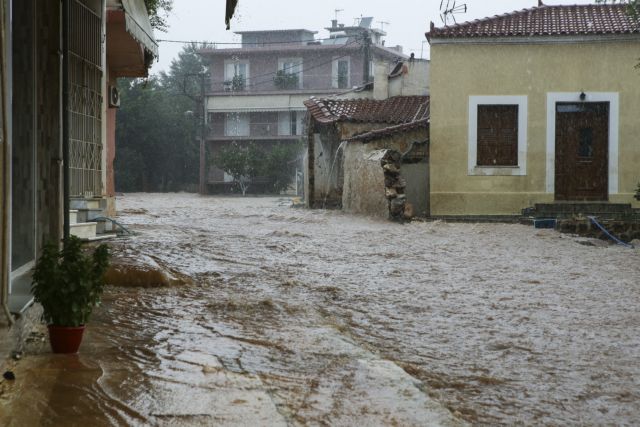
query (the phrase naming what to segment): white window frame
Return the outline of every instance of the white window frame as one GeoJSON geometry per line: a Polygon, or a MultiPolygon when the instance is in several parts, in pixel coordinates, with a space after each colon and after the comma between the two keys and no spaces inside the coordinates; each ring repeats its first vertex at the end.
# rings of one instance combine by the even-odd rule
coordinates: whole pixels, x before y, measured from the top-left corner
{"type": "MultiPolygon", "coordinates": [[[[608,171],[608,195],[618,194],[619,190],[618,174],[619,156],[619,92],[593,92],[583,91],[587,95],[583,102],[609,102],[609,150],[608,154],[609,158],[608,171]]],[[[546,192],[550,194],[555,194],[555,158],[556,134],[555,130],[556,126],[556,104],[559,102],[581,102],[580,94],[583,90],[578,90],[574,92],[551,92],[547,93],[547,121],[546,192]]]]}
{"type": "Polygon", "coordinates": [[[225,126],[224,130],[225,136],[230,137],[243,137],[250,136],[251,123],[250,114],[246,113],[235,112],[233,113],[225,113],[225,126]],[[232,131],[231,120],[237,120],[237,125],[233,134],[232,131]],[[246,130],[247,131],[243,132],[242,120],[246,118],[246,130]]]}
{"type": "Polygon", "coordinates": [[[473,176],[523,176],[527,174],[526,166],[527,154],[528,98],[526,95],[516,95],[512,96],[469,96],[468,153],[468,175],[473,176]],[[477,147],[478,105],[518,105],[518,162],[517,166],[481,166],[477,165],[477,147]]]}
{"type": "MultiPolygon", "coordinates": [[[[303,58],[297,57],[293,58],[278,58],[278,71],[284,70],[284,63],[292,63],[297,64],[298,85],[298,89],[303,88],[303,75],[304,67],[303,58]]],[[[284,72],[291,72],[289,69],[284,72]]]]}
{"type": "Polygon", "coordinates": [[[242,64],[246,65],[245,87],[249,87],[250,75],[250,65],[248,60],[224,60],[224,81],[228,81],[232,80],[235,75],[235,68],[233,75],[229,75],[228,68],[229,65],[242,64]]]}
{"type": "Polygon", "coordinates": [[[341,61],[346,61],[348,65],[347,66],[347,84],[345,89],[351,88],[351,60],[349,56],[346,57],[334,57],[332,61],[332,88],[339,88],[338,79],[338,63],[341,61]]]}

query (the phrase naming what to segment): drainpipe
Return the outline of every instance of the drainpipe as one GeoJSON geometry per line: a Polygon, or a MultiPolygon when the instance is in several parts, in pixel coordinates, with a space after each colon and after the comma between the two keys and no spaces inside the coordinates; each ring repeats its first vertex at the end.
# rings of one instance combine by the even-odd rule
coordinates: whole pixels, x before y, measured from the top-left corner
{"type": "Polygon", "coordinates": [[[62,76],[62,121],[62,132],[63,178],[63,236],[65,241],[69,238],[70,234],[70,217],[69,219],[70,195],[69,149],[70,143],[70,115],[69,108],[70,104],[69,75],[69,29],[70,25],[69,18],[70,0],[63,0],[62,5],[62,49],[63,53],[62,76]]]}
{"type": "Polygon", "coordinates": [[[8,305],[9,295],[9,283],[10,277],[9,273],[10,265],[9,256],[10,208],[11,204],[9,195],[11,174],[11,163],[10,140],[8,130],[10,116],[8,110],[11,106],[11,102],[7,102],[7,75],[8,67],[6,50],[7,32],[11,32],[11,27],[5,24],[10,22],[7,15],[12,8],[6,6],[10,5],[10,1],[7,2],[3,1],[0,5],[3,9],[0,17],[3,21],[4,30],[0,31],[0,67],[4,67],[0,84],[2,108],[2,135],[4,152],[2,168],[3,170],[1,178],[4,188],[2,201],[0,199],[0,205],[2,208],[2,215],[0,219],[0,225],[2,228],[2,241],[0,241],[2,257],[0,260],[0,271],[2,275],[0,278],[0,301],[3,312],[7,319],[10,327],[14,322],[14,318],[10,312],[8,305]]]}

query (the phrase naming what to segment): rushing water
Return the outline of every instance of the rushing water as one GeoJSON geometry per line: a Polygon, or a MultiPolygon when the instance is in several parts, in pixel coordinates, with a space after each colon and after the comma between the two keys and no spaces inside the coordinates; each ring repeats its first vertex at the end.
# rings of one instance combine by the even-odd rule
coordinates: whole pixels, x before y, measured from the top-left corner
{"type": "Polygon", "coordinates": [[[616,246],[587,246],[587,240],[519,225],[415,223],[403,225],[345,215],[339,212],[292,209],[286,199],[201,197],[184,194],[134,194],[119,198],[120,219],[139,234],[113,244],[116,256],[134,258],[144,255],[194,283],[164,288],[110,288],[92,321],[80,355],[75,358],[52,356],[45,352],[27,357],[15,368],[18,375],[31,376],[44,384],[35,391],[17,387],[3,409],[11,408],[10,422],[47,419],[63,425],[74,415],[93,425],[126,424],[209,425],[214,424],[411,425],[472,423],[490,425],[536,424],[559,425],[632,424],[640,418],[640,251],[616,246]]]}

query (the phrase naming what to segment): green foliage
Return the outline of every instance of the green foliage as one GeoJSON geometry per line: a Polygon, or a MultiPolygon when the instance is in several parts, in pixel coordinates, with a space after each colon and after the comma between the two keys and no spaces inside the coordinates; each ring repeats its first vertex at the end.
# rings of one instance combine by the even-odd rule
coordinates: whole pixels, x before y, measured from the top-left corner
{"type": "Polygon", "coordinates": [[[254,180],[259,174],[260,168],[261,152],[254,143],[240,144],[234,141],[228,146],[219,151],[213,160],[215,165],[233,177],[235,183],[239,186],[243,195],[245,195],[253,178],[254,180]]]}
{"type": "Polygon", "coordinates": [[[261,163],[261,175],[268,180],[271,192],[278,193],[286,189],[292,183],[297,165],[299,164],[298,159],[302,152],[303,148],[303,144],[300,142],[294,144],[288,143],[278,143],[267,150],[261,163]]]}
{"type": "Polygon", "coordinates": [[[172,11],[173,7],[173,0],[145,0],[145,5],[149,14],[151,24],[154,29],[164,32],[168,31],[168,25],[166,21],[168,14],[172,11]]]}
{"type": "Polygon", "coordinates": [[[637,186],[637,188],[635,192],[634,198],[639,201],[640,201],[640,181],[637,186]]]}
{"type": "Polygon", "coordinates": [[[136,79],[124,79],[119,81],[121,96],[121,107],[117,113],[115,175],[116,190],[121,191],[194,191],[198,182],[199,148],[199,134],[203,111],[200,97],[202,80],[198,77],[206,70],[201,57],[196,53],[203,46],[195,43],[184,47],[177,59],[173,60],[168,71],[148,80],[136,79]]]}
{"type": "Polygon", "coordinates": [[[274,83],[277,88],[282,90],[289,89],[297,89],[299,86],[299,77],[297,73],[289,73],[284,70],[278,70],[274,78],[274,83]]]}
{"type": "Polygon", "coordinates": [[[72,236],[65,243],[63,249],[59,253],[56,244],[49,244],[45,246],[43,252],[36,265],[33,276],[32,291],[36,301],[43,306],[45,320],[51,325],[76,327],[86,324],[95,306],[99,304],[104,285],[104,275],[109,264],[109,253],[107,245],[101,245],[90,255],[83,253],[82,244],[78,237],[72,236]]]}
{"type": "Polygon", "coordinates": [[[244,196],[252,182],[258,180],[267,183],[269,192],[279,193],[290,185],[293,179],[297,161],[302,150],[302,143],[279,143],[267,148],[260,147],[254,143],[242,144],[233,142],[218,153],[213,159],[214,165],[231,175],[244,196]]]}
{"type": "Polygon", "coordinates": [[[244,76],[240,75],[235,75],[232,79],[224,82],[225,86],[231,90],[234,91],[242,91],[245,89],[246,85],[246,80],[244,76]]]}

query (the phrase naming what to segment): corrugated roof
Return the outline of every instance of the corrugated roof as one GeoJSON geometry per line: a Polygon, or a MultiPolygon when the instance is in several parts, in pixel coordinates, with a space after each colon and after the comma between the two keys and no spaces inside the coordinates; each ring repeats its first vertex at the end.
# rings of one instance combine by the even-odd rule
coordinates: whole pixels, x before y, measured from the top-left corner
{"type": "Polygon", "coordinates": [[[429,118],[430,112],[429,96],[398,96],[383,100],[365,99],[338,100],[334,99],[322,99],[312,98],[304,102],[309,112],[319,123],[330,123],[340,121],[371,123],[403,124],[429,118]]]}
{"type": "Polygon", "coordinates": [[[426,35],[428,39],[457,38],[516,37],[547,36],[567,36],[640,34],[640,25],[628,12],[627,6],[623,4],[592,4],[590,5],[544,5],[510,13],[438,28],[432,26],[430,30],[426,35]]]}

